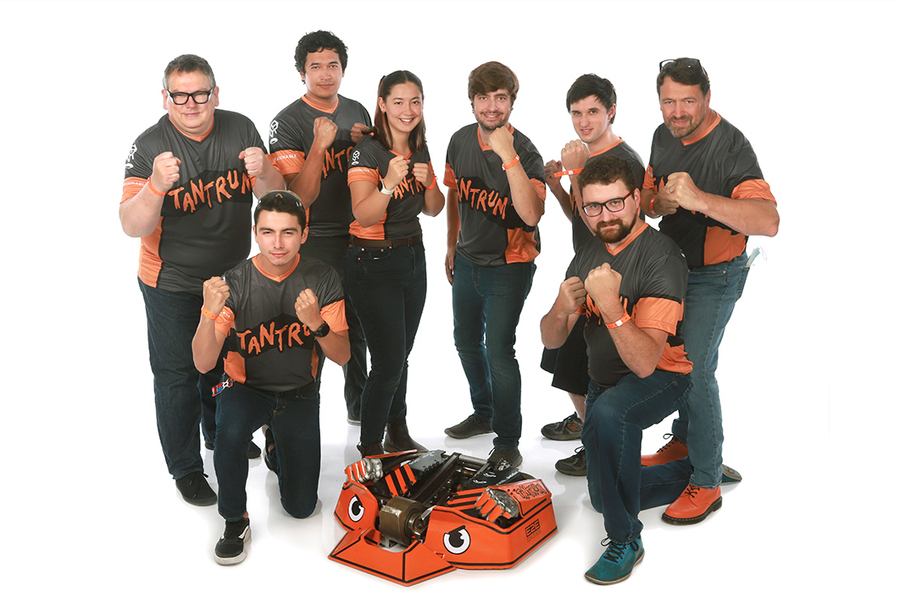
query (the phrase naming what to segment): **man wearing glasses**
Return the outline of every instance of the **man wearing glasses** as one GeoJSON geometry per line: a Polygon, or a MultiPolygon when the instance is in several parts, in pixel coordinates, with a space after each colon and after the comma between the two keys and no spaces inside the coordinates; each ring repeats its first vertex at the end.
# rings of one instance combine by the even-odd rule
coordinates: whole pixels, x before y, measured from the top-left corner
{"type": "MultiPolygon", "coordinates": [[[[654,218],[662,217],[659,229],[676,241],[684,253],[690,272],[684,312],[685,349],[694,366],[692,389],[687,403],[672,426],[673,439],[656,454],[642,457],[642,464],[652,465],[689,456],[693,471],[689,487],[663,514],[664,521],[675,524],[696,524],[721,506],[722,458],[723,429],[716,373],[719,345],[737,300],[741,297],[749,266],[745,250],[748,235],[775,236],[780,222],[775,200],[763,177],[755,153],[742,133],[710,108],[709,77],[697,59],[681,58],[662,62],[656,84],[664,122],[654,133],[650,158],[641,193],[641,203],[645,213],[654,218]]],[[[731,481],[740,477],[731,472],[731,481]]]]}
{"type": "MultiPolygon", "coordinates": [[[[548,186],[572,224],[572,235],[574,251],[593,238],[593,233],[586,226],[579,214],[580,196],[576,175],[589,162],[603,155],[619,156],[629,163],[638,181],[642,179],[645,168],[640,156],[620,137],[614,134],[612,127],[617,113],[617,98],[615,89],[611,82],[594,74],[586,74],[577,78],[567,93],[566,102],[578,140],[572,140],[561,150],[561,159],[548,161],[544,167],[548,186]],[[572,185],[569,193],[563,189],[561,182],[563,176],[569,176],[572,185]]],[[[547,438],[562,441],[580,439],[586,394],[589,379],[585,343],[582,333],[584,323],[583,318],[573,329],[566,343],[558,349],[545,349],[541,363],[543,369],[553,374],[552,386],[567,392],[575,407],[575,413],[561,421],[544,426],[540,432],[547,438]]],[[[573,456],[557,461],[556,470],[572,476],[583,476],[587,473],[583,448],[578,448],[573,456]]]]}
{"type": "Polygon", "coordinates": [[[138,277],[146,308],[151,368],[153,372],[158,431],[167,465],[185,501],[197,505],[214,505],[217,497],[205,480],[199,449],[199,428],[202,420],[207,446],[214,444],[214,404],[211,398],[212,377],[204,377],[194,368],[190,342],[201,316],[203,282],[213,275],[220,275],[246,258],[250,248],[252,198],[283,186],[283,178],[267,159],[265,147],[252,121],[239,114],[217,109],[219,91],[208,61],[194,55],[181,55],[169,63],[164,74],[162,96],[167,114],[137,138],[128,157],[119,216],[125,234],[141,238],[138,277]]]}
{"type": "Polygon", "coordinates": [[[579,176],[585,223],[596,236],[578,249],[552,308],[541,320],[542,341],[548,349],[562,346],[581,314],[588,318],[583,330],[587,346],[590,373],[582,438],[586,457],[588,488],[592,504],[603,516],[608,539],[603,544],[608,548],[584,576],[593,583],[610,584],[625,580],[644,555],[639,510],[666,504],[677,498],[688,483],[690,464],[686,458],[654,467],[640,467],[641,431],[657,423],[682,405],[690,388],[691,363],[686,358],[681,337],[682,303],[687,285],[687,263],[676,244],[641,220],[638,183],[627,161],[607,154],[588,163],[579,176]]]}

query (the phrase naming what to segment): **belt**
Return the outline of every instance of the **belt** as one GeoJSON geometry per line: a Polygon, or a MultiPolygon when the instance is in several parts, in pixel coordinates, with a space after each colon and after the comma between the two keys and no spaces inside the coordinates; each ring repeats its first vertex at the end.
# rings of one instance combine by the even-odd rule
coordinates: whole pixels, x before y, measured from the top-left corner
{"type": "Polygon", "coordinates": [[[389,248],[405,246],[410,246],[418,244],[422,242],[422,234],[417,235],[412,237],[406,238],[386,240],[369,239],[365,239],[354,236],[351,236],[351,243],[356,246],[363,247],[389,247],[389,248]]]}
{"type": "MultiPolygon", "coordinates": [[[[277,397],[296,397],[305,393],[318,390],[319,382],[314,380],[310,383],[302,387],[280,392],[271,392],[264,390],[257,390],[277,397]]],[[[214,397],[226,389],[236,384],[234,380],[226,374],[224,374],[219,384],[212,388],[212,394],[214,397]]]]}

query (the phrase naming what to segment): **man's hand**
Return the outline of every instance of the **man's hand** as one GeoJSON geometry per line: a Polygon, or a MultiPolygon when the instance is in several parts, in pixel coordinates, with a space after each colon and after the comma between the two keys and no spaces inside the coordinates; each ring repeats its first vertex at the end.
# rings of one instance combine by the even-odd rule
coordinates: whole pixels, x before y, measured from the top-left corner
{"type": "Polygon", "coordinates": [[[555,174],[563,170],[561,161],[549,160],[544,167],[545,180],[552,193],[556,196],[558,191],[563,191],[561,178],[555,176],[555,174]]]}
{"type": "Polygon", "coordinates": [[[454,274],[455,257],[456,255],[456,248],[454,245],[453,247],[449,247],[445,259],[445,271],[448,281],[452,286],[454,274]]]}
{"type": "Polygon", "coordinates": [[[262,162],[268,160],[265,155],[264,151],[260,148],[256,147],[251,147],[246,149],[239,154],[239,159],[244,160],[246,170],[249,176],[254,177],[260,176],[263,172],[264,164],[262,162]]]}
{"type": "Polygon", "coordinates": [[[561,152],[561,160],[564,170],[575,170],[583,168],[589,156],[589,150],[585,144],[579,140],[572,140],[565,145],[561,152]]]}
{"type": "Polygon", "coordinates": [[[300,292],[295,302],[295,309],[298,319],[312,331],[318,330],[325,321],[321,316],[317,296],[308,288],[300,292]]]}
{"type": "Polygon", "coordinates": [[[516,158],[516,152],[513,145],[513,139],[512,135],[507,127],[503,126],[493,130],[486,140],[483,140],[485,144],[489,146],[501,159],[503,164],[507,164],[516,158]]]}
{"type": "Polygon", "coordinates": [[[667,197],[686,210],[696,211],[706,214],[707,206],[703,198],[703,192],[697,187],[688,173],[684,172],[677,172],[669,175],[665,184],[665,188],[667,192],[667,197]]]}
{"type": "Polygon", "coordinates": [[[215,315],[219,315],[222,311],[225,305],[226,300],[230,297],[230,289],[226,282],[222,277],[215,276],[204,282],[203,287],[203,305],[209,312],[215,315]]]}
{"type": "Polygon", "coordinates": [[[579,277],[574,276],[561,283],[557,300],[555,304],[556,308],[563,314],[568,315],[574,314],[585,301],[587,292],[584,284],[579,277]]]}
{"type": "Polygon", "coordinates": [[[382,181],[383,185],[386,190],[393,190],[401,182],[405,179],[409,171],[409,162],[405,157],[397,155],[389,163],[386,175],[382,181]]]}
{"type": "Polygon", "coordinates": [[[434,176],[427,163],[414,163],[412,170],[414,178],[424,187],[427,188],[434,182],[434,176]]]}
{"type": "MultiPolygon", "coordinates": [[[[619,299],[619,291],[622,277],[618,272],[614,271],[608,263],[604,264],[591,270],[584,283],[584,287],[602,313],[605,309],[611,308],[614,313],[616,305],[621,311],[621,303],[619,299]]],[[[614,315],[617,318],[622,315],[614,315]]]]}
{"type": "Polygon", "coordinates": [[[166,152],[162,153],[155,157],[150,182],[156,190],[164,194],[169,191],[179,178],[181,160],[174,156],[172,152],[166,152]]]}
{"type": "Polygon", "coordinates": [[[324,150],[330,148],[336,137],[338,130],[338,126],[330,118],[323,116],[315,118],[313,127],[314,137],[313,144],[324,150]]]}
{"type": "Polygon", "coordinates": [[[369,127],[362,123],[355,123],[351,129],[351,138],[354,144],[358,143],[362,139],[369,127]]]}

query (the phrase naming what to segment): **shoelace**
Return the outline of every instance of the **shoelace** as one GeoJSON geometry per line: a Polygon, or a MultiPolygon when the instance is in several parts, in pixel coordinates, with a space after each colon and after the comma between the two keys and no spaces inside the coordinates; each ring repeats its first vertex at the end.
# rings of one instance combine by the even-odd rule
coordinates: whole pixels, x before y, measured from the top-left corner
{"type": "Polygon", "coordinates": [[[623,557],[627,545],[614,542],[608,538],[606,538],[601,542],[601,546],[606,546],[607,548],[603,556],[612,562],[618,563],[623,557]]]}
{"type": "Polygon", "coordinates": [[[662,453],[666,451],[669,447],[678,442],[677,438],[675,438],[674,434],[669,433],[664,435],[664,439],[669,439],[671,440],[658,450],[657,453],[662,453]]]}
{"type": "Polygon", "coordinates": [[[682,493],[682,495],[687,495],[693,498],[698,494],[700,488],[692,484],[689,484],[686,489],[682,493]]]}

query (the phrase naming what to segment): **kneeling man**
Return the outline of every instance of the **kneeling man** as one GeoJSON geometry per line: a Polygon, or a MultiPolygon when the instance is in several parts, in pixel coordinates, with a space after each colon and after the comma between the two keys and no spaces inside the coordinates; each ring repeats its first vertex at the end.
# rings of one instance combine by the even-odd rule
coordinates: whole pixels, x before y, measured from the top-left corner
{"type": "Polygon", "coordinates": [[[685,260],[676,243],[647,225],[640,217],[639,190],[630,166],[621,158],[603,155],[588,163],[578,178],[582,193],[581,217],[595,237],[578,249],[553,306],[541,322],[542,341],[548,349],[562,346],[581,313],[588,317],[583,331],[587,344],[590,377],[582,438],[586,452],[588,487],[593,506],[603,514],[607,533],[606,551],[584,576],[598,585],[623,581],[643,556],[639,510],[672,502],[685,489],[691,472],[688,459],[642,469],[640,462],[642,430],[662,420],[682,405],[690,388],[691,364],[685,354],[680,330],[688,273],[685,260]]]}
{"type": "Polygon", "coordinates": [[[266,447],[266,462],[278,475],[282,506],[295,518],[306,518],[315,510],[320,463],[319,402],[318,375],[324,355],[341,366],[349,360],[349,345],[340,277],[332,267],[313,259],[304,259],[298,252],[307,235],[306,214],[297,195],[288,191],[272,191],[261,198],[254,215],[254,235],[261,253],[226,272],[224,277],[213,277],[204,283],[204,303],[201,321],[193,340],[193,354],[196,367],[202,373],[213,368],[224,344],[228,342],[225,363],[226,377],[217,389],[215,468],[219,484],[218,509],[226,522],[225,531],[215,548],[215,560],[220,564],[237,564],[245,559],[244,545],[250,536],[245,490],[248,468],[246,449],[254,431],[266,424],[274,444],[266,447]]]}

